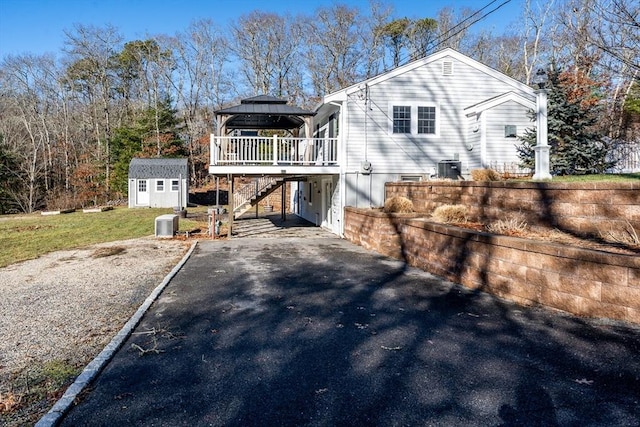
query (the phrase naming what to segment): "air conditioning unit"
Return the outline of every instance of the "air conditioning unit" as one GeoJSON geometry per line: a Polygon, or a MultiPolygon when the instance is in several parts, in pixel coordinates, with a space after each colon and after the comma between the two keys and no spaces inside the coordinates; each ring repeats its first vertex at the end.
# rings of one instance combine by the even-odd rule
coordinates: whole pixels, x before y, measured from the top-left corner
{"type": "Polygon", "coordinates": [[[168,214],[164,214],[166,215],[161,215],[155,218],[155,237],[167,237],[171,238],[178,231],[179,225],[179,219],[178,215],[168,214]]]}
{"type": "Polygon", "coordinates": [[[443,160],[438,163],[438,178],[457,180],[461,175],[461,162],[457,160],[443,160]]]}

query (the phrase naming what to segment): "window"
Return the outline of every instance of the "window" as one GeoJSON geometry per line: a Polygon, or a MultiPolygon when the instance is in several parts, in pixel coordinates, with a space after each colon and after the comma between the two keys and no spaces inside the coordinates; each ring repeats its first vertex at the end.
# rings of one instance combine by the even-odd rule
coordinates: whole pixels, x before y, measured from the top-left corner
{"type": "Polygon", "coordinates": [[[156,191],[159,192],[164,192],[164,180],[157,180],[156,183],[156,191]]]}
{"type": "Polygon", "coordinates": [[[172,192],[176,192],[179,191],[179,180],[171,180],[171,190],[172,192]]]}
{"type": "Polygon", "coordinates": [[[138,183],[138,191],[141,192],[147,192],[147,181],[145,180],[139,180],[138,183]]]}
{"type": "Polygon", "coordinates": [[[505,132],[504,134],[505,138],[516,138],[517,136],[517,126],[515,125],[505,125],[505,132]]]}
{"type": "Polygon", "coordinates": [[[393,133],[411,133],[411,106],[393,106],[393,133]]]}
{"type": "Polygon", "coordinates": [[[436,116],[435,107],[431,106],[423,107],[425,106],[418,106],[418,127],[417,132],[420,134],[436,134],[436,116]]]}
{"type": "Polygon", "coordinates": [[[427,102],[407,102],[406,105],[395,105],[391,102],[388,103],[388,133],[397,135],[402,134],[408,135],[408,134],[431,138],[438,137],[440,133],[439,116],[439,107],[437,103],[427,102]]]}

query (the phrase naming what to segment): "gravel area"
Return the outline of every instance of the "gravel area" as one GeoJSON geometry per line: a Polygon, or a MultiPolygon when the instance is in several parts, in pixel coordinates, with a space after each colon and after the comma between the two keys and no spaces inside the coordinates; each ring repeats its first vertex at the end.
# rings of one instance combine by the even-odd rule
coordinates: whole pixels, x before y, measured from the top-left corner
{"type": "Polygon", "coordinates": [[[148,238],[142,238],[96,245],[87,248],[55,252],[36,259],[14,264],[0,269],[0,365],[0,393],[10,390],[12,379],[30,365],[59,360],[82,367],[99,353],[164,277],[179,261],[189,248],[189,242],[148,238]]]}

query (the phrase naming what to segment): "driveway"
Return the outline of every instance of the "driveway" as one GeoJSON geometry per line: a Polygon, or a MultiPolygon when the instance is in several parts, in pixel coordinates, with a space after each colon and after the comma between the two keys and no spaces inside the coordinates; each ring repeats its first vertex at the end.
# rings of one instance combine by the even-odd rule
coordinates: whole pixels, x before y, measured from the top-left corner
{"type": "Polygon", "coordinates": [[[628,426],[640,424],[640,329],[619,323],[588,321],[546,310],[522,308],[484,294],[471,291],[338,239],[326,236],[250,239],[202,242],[87,393],[62,421],[62,426],[103,425],[169,426],[370,425],[505,426],[509,425],[572,426],[628,426]]]}

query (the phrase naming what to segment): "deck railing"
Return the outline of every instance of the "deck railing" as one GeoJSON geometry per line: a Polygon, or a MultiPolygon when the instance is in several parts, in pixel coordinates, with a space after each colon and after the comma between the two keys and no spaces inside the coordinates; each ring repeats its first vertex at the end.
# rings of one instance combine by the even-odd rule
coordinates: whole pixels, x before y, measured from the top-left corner
{"type": "Polygon", "coordinates": [[[300,138],[275,136],[271,137],[246,136],[238,137],[214,137],[211,142],[211,165],[309,165],[330,166],[338,164],[338,138],[300,138]]]}

